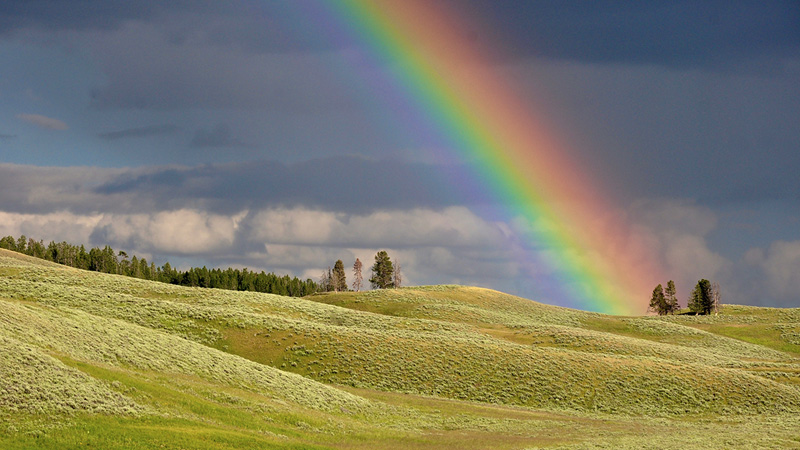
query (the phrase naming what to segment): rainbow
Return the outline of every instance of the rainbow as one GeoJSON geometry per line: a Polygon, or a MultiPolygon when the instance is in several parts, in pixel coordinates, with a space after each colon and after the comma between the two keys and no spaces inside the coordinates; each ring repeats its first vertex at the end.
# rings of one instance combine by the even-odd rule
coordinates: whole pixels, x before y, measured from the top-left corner
{"type": "Polygon", "coordinates": [[[368,0],[333,0],[324,4],[329,14],[378,65],[392,67],[390,81],[445,139],[457,158],[468,162],[476,179],[503,205],[508,218],[526,228],[527,253],[537,256],[530,266],[532,272],[546,271],[562,296],[557,302],[566,306],[614,314],[643,314],[653,286],[660,281],[660,271],[648,255],[646,246],[631,239],[632,230],[599,186],[577,162],[568,157],[568,149],[543,118],[519,97],[513,83],[487,69],[489,60],[467,39],[468,33],[459,21],[457,11],[443,8],[442,3],[423,0],[382,1],[368,0]]]}

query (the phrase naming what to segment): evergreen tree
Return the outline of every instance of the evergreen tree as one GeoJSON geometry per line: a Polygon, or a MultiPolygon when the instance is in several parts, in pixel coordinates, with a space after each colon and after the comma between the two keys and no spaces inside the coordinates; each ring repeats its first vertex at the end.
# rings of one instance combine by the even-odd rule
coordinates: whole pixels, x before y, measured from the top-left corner
{"type": "Polygon", "coordinates": [[[21,253],[30,254],[27,250],[26,248],[26,244],[28,240],[25,235],[21,235],[18,239],[16,249],[17,252],[21,253]]]}
{"type": "Polygon", "coordinates": [[[337,292],[342,291],[347,291],[346,275],[344,269],[342,260],[336,260],[333,270],[332,277],[333,290],[337,292]]]}
{"type": "Polygon", "coordinates": [[[84,245],[81,245],[78,254],[78,263],[77,267],[84,270],[89,270],[89,256],[86,250],[84,245]]]}
{"type": "Polygon", "coordinates": [[[649,305],[649,309],[655,312],[659,315],[663,315],[667,313],[667,304],[663,288],[660,283],[653,291],[649,305]]]}
{"type": "Polygon", "coordinates": [[[667,312],[672,315],[680,309],[679,303],[676,294],[676,288],[675,284],[673,280],[668,280],[667,286],[664,290],[664,292],[667,308],[667,312]]]}
{"type": "MultiPolygon", "coordinates": [[[[161,271],[161,277],[159,281],[174,284],[178,284],[179,278],[176,270],[172,268],[168,261],[161,268],[160,273],[161,271]]],[[[243,290],[242,288],[238,290],[243,290]]]]}
{"type": "Polygon", "coordinates": [[[45,248],[42,240],[37,242],[33,238],[29,238],[28,243],[27,249],[26,249],[25,253],[29,255],[37,258],[44,259],[45,252],[45,248]]]}
{"type": "Polygon", "coordinates": [[[121,257],[122,259],[118,261],[118,273],[123,275],[130,276],[130,264],[128,260],[128,255],[126,251],[120,250],[117,256],[121,257]]]}
{"type": "Polygon", "coordinates": [[[362,264],[360,260],[356,258],[353,268],[354,274],[353,291],[359,292],[362,286],[363,281],[362,274],[362,264]]]}
{"type": "Polygon", "coordinates": [[[7,236],[0,239],[0,248],[1,248],[13,251],[17,251],[17,248],[15,239],[11,236],[7,236]]]}
{"type": "Polygon", "coordinates": [[[372,277],[369,279],[373,288],[384,289],[393,287],[393,278],[394,270],[393,265],[386,251],[379,251],[375,257],[375,262],[372,268],[372,277]]]}
{"type": "Polygon", "coordinates": [[[688,306],[690,310],[696,314],[709,314],[713,308],[713,301],[710,282],[706,279],[701,279],[694,288],[689,299],[688,306]]]}

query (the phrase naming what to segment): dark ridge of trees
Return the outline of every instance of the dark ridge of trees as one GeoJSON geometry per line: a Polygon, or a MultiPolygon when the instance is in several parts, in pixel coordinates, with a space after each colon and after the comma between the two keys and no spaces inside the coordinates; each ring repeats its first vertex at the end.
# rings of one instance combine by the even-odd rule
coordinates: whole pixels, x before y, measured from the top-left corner
{"type": "Polygon", "coordinates": [[[125,251],[115,252],[109,245],[102,248],[93,248],[87,251],[83,245],[77,246],[64,242],[57,243],[52,240],[46,247],[42,241],[36,241],[23,235],[17,239],[7,236],[0,239],[0,248],[14,251],[38,258],[81,269],[127,276],[137,278],[174,284],[188,286],[268,293],[288,296],[301,297],[319,291],[318,285],[310,279],[303,281],[295,277],[281,276],[271,273],[249,271],[248,269],[225,269],[191,268],[186,271],[175,270],[168,262],[161,266],[157,266],[144,258],[130,257],[125,251]]]}

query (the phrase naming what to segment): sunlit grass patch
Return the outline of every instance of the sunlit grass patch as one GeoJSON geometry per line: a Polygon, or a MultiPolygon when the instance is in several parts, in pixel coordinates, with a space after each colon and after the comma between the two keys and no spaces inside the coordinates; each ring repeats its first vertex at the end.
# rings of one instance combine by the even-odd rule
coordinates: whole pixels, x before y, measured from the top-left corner
{"type": "Polygon", "coordinates": [[[135,415],[142,413],[144,409],[129,398],[77,370],[71,368],[45,353],[41,348],[24,343],[0,330],[0,410],[3,414],[48,415],[71,414],[83,412],[102,414],[135,415]]]}
{"type": "Polygon", "coordinates": [[[800,356],[800,340],[797,339],[797,330],[800,330],[800,326],[794,324],[790,325],[782,324],[768,324],[752,324],[747,326],[732,324],[731,325],[723,324],[696,325],[698,328],[706,330],[713,333],[733,338],[761,346],[785,352],[793,353],[800,356]]]}

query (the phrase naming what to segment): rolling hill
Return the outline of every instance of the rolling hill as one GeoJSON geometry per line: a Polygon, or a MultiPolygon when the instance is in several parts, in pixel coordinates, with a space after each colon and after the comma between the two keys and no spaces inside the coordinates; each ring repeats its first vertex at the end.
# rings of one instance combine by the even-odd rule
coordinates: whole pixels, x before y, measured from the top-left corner
{"type": "Polygon", "coordinates": [[[775,309],[728,305],[716,316],[617,317],[550,306],[485,289],[455,286],[430,286],[377,291],[316,294],[305,298],[183,287],[72,269],[0,249],[0,448],[23,448],[493,448],[800,448],[800,309],[775,309]]]}

